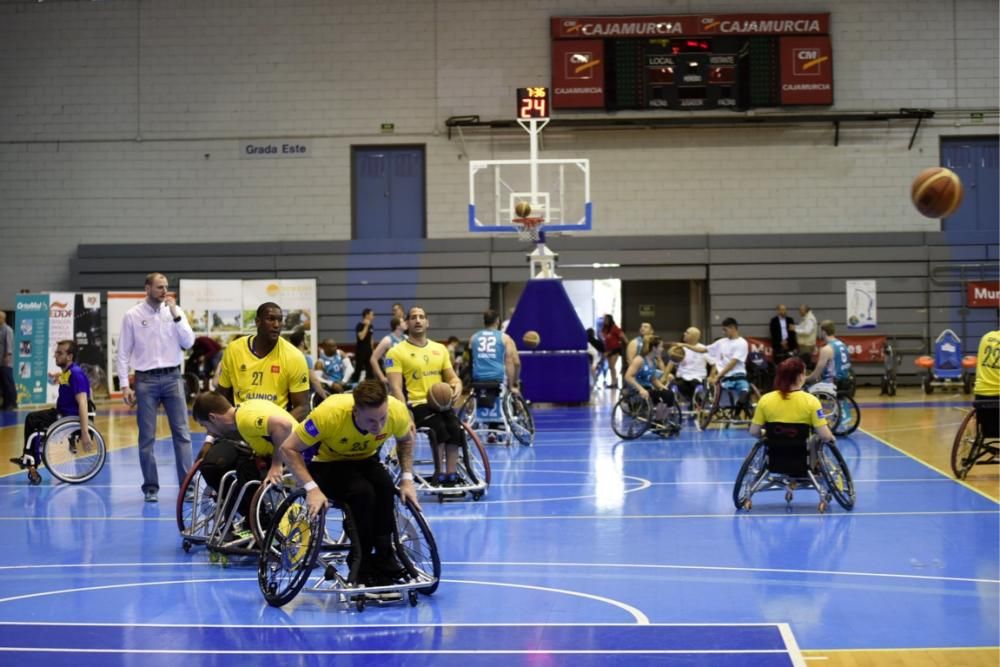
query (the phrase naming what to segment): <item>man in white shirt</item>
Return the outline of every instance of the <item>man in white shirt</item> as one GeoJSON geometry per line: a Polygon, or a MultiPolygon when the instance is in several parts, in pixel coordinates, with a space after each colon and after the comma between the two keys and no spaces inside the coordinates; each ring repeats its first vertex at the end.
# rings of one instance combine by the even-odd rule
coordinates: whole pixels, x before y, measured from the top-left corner
{"type": "Polygon", "coordinates": [[[178,482],[182,483],[192,463],[192,450],[184,388],[180,370],[184,351],[193,345],[194,334],[183,312],[168,293],[168,280],[162,273],[150,273],[145,280],[145,299],[127,311],[123,318],[117,350],[117,370],[125,404],[137,407],[140,465],[143,477],[143,490],[146,502],[157,502],[159,485],[154,449],[158,406],[162,403],[171,429],[178,482]],[[135,387],[129,385],[129,368],[135,370],[135,387]]]}
{"type": "MultiPolygon", "coordinates": [[[[674,376],[674,380],[679,390],[690,402],[693,398],[695,390],[699,384],[704,384],[708,373],[708,355],[703,352],[697,352],[690,348],[682,346],[684,351],[684,359],[678,362],[671,361],[666,373],[674,376]]],[[[700,340],[700,330],[695,327],[689,327],[683,334],[683,343],[690,345],[698,345],[700,340]]]]}
{"type": "Polygon", "coordinates": [[[818,324],[815,316],[808,305],[802,304],[799,308],[799,312],[801,317],[800,321],[795,327],[796,336],[798,345],[799,355],[809,370],[815,367],[812,358],[812,356],[815,350],[818,331],[818,324]]]}
{"type": "Polygon", "coordinates": [[[748,342],[740,336],[737,322],[734,318],[728,317],[722,321],[724,336],[706,347],[700,344],[681,343],[685,348],[698,352],[706,353],[715,360],[718,370],[718,377],[715,382],[726,389],[749,392],[750,389],[746,373],[746,362],[749,352],[748,342]]]}

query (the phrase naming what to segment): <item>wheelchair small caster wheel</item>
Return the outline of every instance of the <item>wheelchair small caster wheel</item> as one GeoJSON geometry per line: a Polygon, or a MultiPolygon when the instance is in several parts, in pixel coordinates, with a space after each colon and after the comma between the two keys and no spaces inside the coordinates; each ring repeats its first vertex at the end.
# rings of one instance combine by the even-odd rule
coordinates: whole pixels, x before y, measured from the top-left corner
{"type": "Polygon", "coordinates": [[[336,579],[337,572],[336,568],[332,564],[328,564],[324,571],[324,579],[328,581],[336,579]]]}
{"type": "Polygon", "coordinates": [[[366,605],[366,599],[363,595],[359,596],[355,599],[355,607],[358,612],[364,612],[366,605]]]}
{"type": "Polygon", "coordinates": [[[751,499],[747,498],[747,499],[743,501],[742,507],[744,510],[749,512],[752,508],[752,503],[751,499]]]}
{"type": "Polygon", "coordinates": [[[219,558],[219,562],[220,564],[223,568],[227,568],[229,567],[229,563],[228,556],[225,554],[220,554],[219,558]]]}
{"type": "Polygon", "coordinates": [[[214,551],[210,551],[209,554],[209,559],[211,563],[215,564],[219,562],[219,555],[218,553],[214,551]]]}
{"type": "Polygon", "coordinates": [[[792,491],[786,491],[785,495],[785,499],[786,503],[791,503],[793,499],[793,495],[792,491]]]}
{"type": "Polygon", "coordinates": [[[483,494],[484,493],[476,491],[478,492],[472,492],[471,496],[474,501],[478,501],[482,496],[483,494]]]}
{"type": "Polygon", "coordinates": [[[185,539],[182,543],[182,547],[185,553],[189,553],[192,547],[192,543],[189,540],[185,539]]]}
{"type": "Polygon", "coordinates": [[[409,590],[407,596],[408,594],[408,601],[410,606],[414,608],[417,604],[418,600],[417,594],[415,590],[409,590]]]}
{"type": "Polygon", "coordinates": [[[818,512],[822,514],[826,512],[828,505],[827,501],[824,500],[819,502],[818,508],[818,512]]]}
{"type": "Polygon", "coordinates": [[[42,481],[42,477],[36,468],[29,468],[27,475],[28,476],[28,480],[31,485],[40,485],[42,481]]]}

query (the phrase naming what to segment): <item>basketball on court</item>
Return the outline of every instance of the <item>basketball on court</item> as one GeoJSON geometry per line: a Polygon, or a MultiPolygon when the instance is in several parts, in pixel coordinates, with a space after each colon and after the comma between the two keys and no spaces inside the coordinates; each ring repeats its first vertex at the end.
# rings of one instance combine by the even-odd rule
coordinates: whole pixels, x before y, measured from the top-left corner
{"type": "Polygon", "coordinates": [[[911,189],[911,196],[913,204],[920,213],[926,217],[935,219],[947,217],[953,213],[961,203],[963,195],[963,188],[959,177],[949,169],[942,167],[933,167],[921,171],[913,181],[911,189]]]}
{"type": "Polygon", "coordinates": [[[669,358],[672,362],[679,363],[684,360],[685,354],[685,348],[681,346],[677,345],[670,348],[668,352],[669,358]]]}
{"type": "Polygon", "coordinates": [[[427,393],[427,401],[429,406],[440,412],[448,411],[452,406],[453,392],[451,387],[448,383],[440,382],[431,386],[427,393]]]}
{"type": "Polygon", "coordinates": [[[524,345],[530,349],[536,348],[540,343],[540,336],[537,331],[529,330],[522,335],[522,341],[524,345]]]}
{"type": "Polygon", "coordinates": [[[527,217],[530,215],[532,208],[530,203],[523,201],[519,201],[515,206],[515,212],[518,217],[523,218],[527,217]]]}

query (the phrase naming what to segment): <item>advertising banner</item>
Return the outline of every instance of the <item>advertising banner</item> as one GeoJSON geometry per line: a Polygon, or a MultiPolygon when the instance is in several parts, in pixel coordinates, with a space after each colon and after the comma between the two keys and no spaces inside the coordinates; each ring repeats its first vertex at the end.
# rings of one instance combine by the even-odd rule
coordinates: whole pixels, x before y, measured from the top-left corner
{"type": "Polygon", "coordinates": [[[49,382],[49,378],[60,372],[54,361],[54,352],[59,341],[71,340],[77,343],[76,363],[82,367],[90,382],[92,396],[104,396],[107,392],[107,383],[104,368],[104,337],[101,324],[102,319],[99,293],[69,293],[60,292],[47,294],[16,294],[15,353],[14,375],[20,404],[41,404],[54,403],[58,394],[58,385],[49,382]]]}
{"type": "Polygon", "coordinates": [[[967,295],[966,293],[968,307],[973,308],[995,308],[1000,307],[1000,281],[970,281],[966,283],[967,295]]]}
{"type": "Polygon", "coordinates": [[[306,348],[315,360],[317,351],[316,288],[315,279],[229,280],[205,280],[181,279],[180,289],[185,311],[196,336],[209,336],[225,347],[235,338],[256,332],[256,310],[262,303],[273,302],[281,307],[284,315],[283,331],[286,335],[301,327],[306,331],[306,348]]]}
{"type": "Polygon", "coordinates": [[[846,280],[847,324],[847,329],[868,329],[877,327],[877,305],[876,280],[846,280]]]}
{"type": "Polygon", "coordinates": [[[107,351],[107,374],[109,378],[109,392],[112,397],[121,397],[117,369],[116,352],[123,318],[126,312],[133,306],[145,299],[145,292],[109,292],[107,296],[108,324],[108,335],[109,343],[107,351]]]}

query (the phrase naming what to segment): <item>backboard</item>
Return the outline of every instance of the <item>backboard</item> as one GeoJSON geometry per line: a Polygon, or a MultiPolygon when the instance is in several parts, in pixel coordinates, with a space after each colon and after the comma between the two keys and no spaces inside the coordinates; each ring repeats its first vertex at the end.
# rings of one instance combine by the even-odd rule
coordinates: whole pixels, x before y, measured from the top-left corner
{"type": "Polygon", "coordinates": [[[592,206],[590,198],[589,159],[510,159],[506,160],[475,160],[469,162],[469,231],[483,233],[517,232],[516,226],[512,222],[515,218],[540,217],[545,231],[590,231],[592,222],[592,206]],[[521,214],[517,210],[519,202],[527,204],[530,208],[521,207],[521,214]]]}

